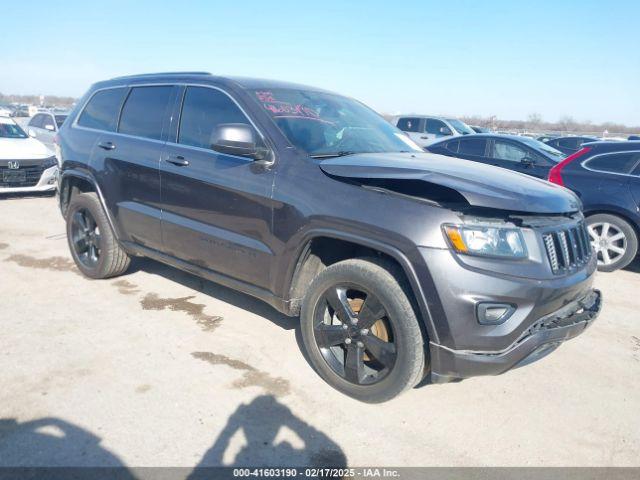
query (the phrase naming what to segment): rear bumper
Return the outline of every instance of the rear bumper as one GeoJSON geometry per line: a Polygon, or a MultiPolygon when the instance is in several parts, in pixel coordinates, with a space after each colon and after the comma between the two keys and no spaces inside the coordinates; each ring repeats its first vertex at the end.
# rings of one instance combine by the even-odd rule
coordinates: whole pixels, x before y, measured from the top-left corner
{"type": "Polygon", "coordinates": [[[444,383],[465,378],[476,376],[501,374],[511,369],[523,366],[542,358],[557,348],[561,343],[582,333],[598,316],[602,307],[602,296],[600,290],[590,290],[586,295],[539,319],[529,328],[509,347],[497,352],[485,352],[462,350],[454,350],[431,342],[430,349],[432,366],[431,379],[433,383],[444,383]]]}

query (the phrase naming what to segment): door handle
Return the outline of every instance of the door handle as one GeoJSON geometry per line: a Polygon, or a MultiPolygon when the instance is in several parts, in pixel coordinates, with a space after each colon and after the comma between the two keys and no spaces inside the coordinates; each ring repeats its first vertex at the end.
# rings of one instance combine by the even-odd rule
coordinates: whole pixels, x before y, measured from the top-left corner
{"type": "Polygon", "coordinates": [[[427,136],[422,136],[419,138],[424,139],[429,139],[429,137],[427,136]]]}
{"type": "Polygon", "coordinates": [[[189,161],[184,158],[184,157],[180,155],[175,155],[177,156],[171,156],[166,159],[167,162],[180,167],[187,166],[189,165],[189,161]]]}
{"type": "Polygon", "coordinates": [[[108,141],[104,142],[102,142],[98,143],[98,146],[103,149],[106,150],[113,150],[117,147],[112,142],[108,141]]]}

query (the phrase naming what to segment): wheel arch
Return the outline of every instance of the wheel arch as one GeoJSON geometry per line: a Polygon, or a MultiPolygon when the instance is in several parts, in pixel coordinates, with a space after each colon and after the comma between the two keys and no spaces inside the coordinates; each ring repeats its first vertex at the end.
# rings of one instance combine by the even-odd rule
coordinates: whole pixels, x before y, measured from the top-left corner
{"type": "MultiPolygon", "coordinates": [[[[405,276],[410,288],[421,322],[421,326],[426,330],[429,340],[438,342],[438,338],[433,319],[422,285],[414,268],[408,257],[398,248],[375,239],[344,232],[323,229],[307,232],[301,240],[293,260],[286,275],[286,283],[283,290],[288,298],[289,314],[294,315],[299,314],[302,299],[310,282],[322,269],[331,264],[349,258],[365,257],[374,255],[383,257],[395,263],[405,276]],[[317,254],[323,247],[328,249],[328,256],[317,254]],[[339,247],[332,249],[328,247],[339,247]]],[[[432,281],[427,269],[430,283],[432,281]]]]}
{"type": "Polygon", "coordinates": [[[64,218],[71,200],[74,194],[91,192],[96,193],[102,208],[105,213],[108,220],[109,224],[117,239],[121,238],[113,220],[111,213],[107,207],[105,201],[98,183],[91,173],[80,169],[64,170],[60,175],[59,186],[59,207],[64,218]]]}

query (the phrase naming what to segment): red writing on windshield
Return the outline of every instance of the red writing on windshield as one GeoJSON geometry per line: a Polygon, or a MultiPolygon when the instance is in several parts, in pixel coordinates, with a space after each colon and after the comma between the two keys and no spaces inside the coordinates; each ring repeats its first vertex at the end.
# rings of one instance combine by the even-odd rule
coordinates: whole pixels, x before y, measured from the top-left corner
{"type": "Polygon", "coordinates": [[[256,94],[258,98],[262,103],[264,108],[270,112],[275,116],[292,116],[313,119],[320,119],[319,114],[313,109],[304,105],[276,100],[272,92],[266,91],[257,91],[256,94]]]}

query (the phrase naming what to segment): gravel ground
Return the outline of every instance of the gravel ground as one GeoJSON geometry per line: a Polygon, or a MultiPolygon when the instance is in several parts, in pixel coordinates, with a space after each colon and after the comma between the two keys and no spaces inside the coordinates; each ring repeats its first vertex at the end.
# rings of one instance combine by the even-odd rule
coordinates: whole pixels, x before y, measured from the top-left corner
{"type": "Polygon", "coordinates": [[[347,398],[324,384],[308,365],[301,353],[297,320],[283,316],[258,300],[151,261],[138,261],[125,277],[94,282],[79,275],[68,253],[64,225],[53,197],[13,198],[0,200],[0,466],[32,465],[177,466],[245,464],[249,465],[330,463],[354,466],[381,465],[401,466],[640,466],[640,313],[640,263],[611,274],[599,274],[596,283],[604,292],[605,304],[601,317],[588,331],[539,362],[498,377],[476,378],[455,384],[423,386],[383,405],[366,405],[347,398]]]}

